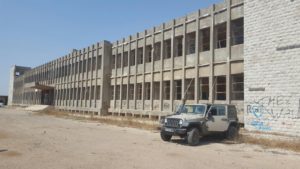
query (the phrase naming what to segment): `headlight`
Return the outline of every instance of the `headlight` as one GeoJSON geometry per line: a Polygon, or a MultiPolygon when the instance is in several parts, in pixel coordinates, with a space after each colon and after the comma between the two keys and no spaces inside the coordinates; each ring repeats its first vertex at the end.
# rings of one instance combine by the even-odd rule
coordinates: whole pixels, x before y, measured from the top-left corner
{"type": "Polygon", "coordinates": [[[183,120],[180,120],[179,123],[181,126],[183,124],[183,120]]]}
{"type": "Polygon", "coordinates": [[[164,121],[164,123],[167,123],[167,118],[165,118],[164,121]]]}

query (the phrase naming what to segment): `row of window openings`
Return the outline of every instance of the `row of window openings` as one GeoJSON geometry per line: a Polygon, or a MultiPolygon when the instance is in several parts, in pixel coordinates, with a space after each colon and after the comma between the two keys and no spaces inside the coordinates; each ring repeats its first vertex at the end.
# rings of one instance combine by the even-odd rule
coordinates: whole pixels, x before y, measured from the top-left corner
{"type": "Polygon", "coordinates": [[[101,89],[100,86],[93,86],[91,87],[74,88],[64,89],[58,89],[56,94],[57,98],[57,100],[87,100],[91,99],[92,100],[97,99],[95,100],[100,100],[101,89]]]}
{"type": "Polygon", "coordinates": [[[24,100],[25,102],[30,100],[34,100],[34,98],[35,92],[25,92],[23,96],[24,98],[24,100]]]}
{"type": "MultiPolygon", "coordinates": [[[[135,58],[137,60],[137,64],[147,63],[152,61],[152,45],[147,45],[145,48],[145,62],[143,59],[143,47],[137,48],[137,58],[135,56],[135,49],[131,50],[129,55],[129,52],[127,51],[123,53],[123,67],[128,66],[128,62],[130,66],[135,66],[135,58]],[[130,57],[128,61],[128,55],[130,57]]],[[[243,19],[238,19],[231,22],[231,46],[245,43],[244,42],[244,36],[243,19]]],[[[227,36],[226,32],[227,32],[226,22],[215,27],[216,31],[215,36],[216,40],[215,41],[215,48],[225,48],[227,45],[227,36]]],[[[206,51],[210,51],[210,28],[200,30],[200,42],[199,48],[200,52],[206,51]]],[[[186,51],[185,51],[187,55],[195,53],[196,49],[196,33],[192,32],[187,34],[186,39],[186,51]]],[[[174,53],[174,57],[179,57],[183,55],[183,36],[175,37],[174,43],[175,49],[174,53]]],[[[161,60],[161,42],[154,43],[153,54],[153,61],[161,60]]],[[[164,51],[163,55],[165,59],[171,58],[171,39],[166,39],[168,40],[164,40],[164,51]]],[[[122,57],[120,53],[117,56],[113,55],[111,64],[113,69],[116,65],[117,68],[121,68],[121,63],[122,57]]]]}
{"type": "Polygon", "coordinates": [[[59,68],[58,67],[57,77],[70,76],[68,75],[74,74],[83,73],[91,71],[95,71],[97,67],[98,70],[101,69],[102,65],[102,55],[99,55],[97,59],[94,57],[82,60],[78,62],[77,62],[73,65],[73,69],[71,72],[71,64],[63,66],[59,68]]]}
{"type": "MultiPolygon", "coordinates": [[[[54,78],[66,77],[67,76],[75,74],[88,72],[93,71],[101,69],[102,65],[102,55],[99,55],[98,58],[94,57],[86,59],[80,61],[75,63],[62,66],[58,67],[54,78]],[[97,64],[97,68],[96,66],[97,64]]],[[[48,80],[51,78],[50,74],[53,75],[53,69],[52,71],[48,71],[40,73],[35,74],[37,75],[32,75],[25,78],[25,82],[30,82],[42,80],[48,80]]]]}
{"type": "MultiPolygon", "coordinates": [[[[78,73],[82,73],[96,69],[96,56],[79,62],[76,62],[73,70],[71,72],[71,64],[59,67],[55,75],[55,78],[67,76],[78,73]]],[[[244,40],[244,29],[243,27],[244,23],[243,18],[231,21],[231,45],[243,44],[244,40]]],[[[227,43],[226,27],[226,23],[215,26],[216,32],[215,48],[222,48],[226,47],[227,43]]],[[[207,28],[200,31],[200,51],[206,51],[210,50],[210,30],[211,29],[207,28]]],[[[191,33],[187,34],[186,41],[186,54],[191,54],[195,53],[196,44],[195,40],[196,32],[191,33]]],[[[175,57],[182,56],[183,52],[183,35],[175,38],[174,44],[175,46],[175,57]]],[[[40,73],[36,75],[25,78],[25,82],[32,82],[37,79],[42,80],[50,79],[49,75],[51,71],[47,71],[44,73],[40,73]]],[[[163,54],[166,59],[171,57],[171,39],[169,39],[164,41],[164,47],[165,49],[163,54]]],[[[160,60],[161,56],[161,43],[159,42],[154,44],[154,51],[153,60],[155,61],[160,60]]],[[[152,62],[152,45],[147,45],[145,53],[146,53],[145,62],[152,62]]],[[[114,55],[112,58],[112,68],[114,68],[116,63],[117,68],[121,68],[121,54],[118,54],[116,60],[114,55]]],[[[138,48],[137,55],[137,64],[143,64],[143,48],[138,48]]],[[[130,66],[135,65],[135,49],[130,52],[130,58],[129,62],[130,66]]],[[[123,65],[124,67],[128,66],[128,52],[124,52],[123,59],[123,65]]],[[[97,68],[101,70],[101,55],[98,56],[97,68]]]]}
{"type": "Polygon", "coordinates": [[[22,94],[14,94],[13,97],[14,102],[17,102],[22,101],[22,94]]]}
{"type": "MultiPolygon", "coordinates": [[[[243,74],[231,75],[231,100],[244,100],[244,81],[243,74]]],[[[217,100],[226,100],[226,76],[216,76],[214,79],[215,90],[214,91],[214,98],[217,100]]],[[[204,77],[199,79],[199,91],[200,89],[199,96],[200,100],[209,100],[209,77],[204,77]]],[[[114,93],[114,86],[111,86],[111,99],[113,100],[115,94],[116,100],[119,100],[121,96],[123,101],[127,99],[127,85],[122,85],[122,96],[120,91],[121,87],[120,85],[116,85],[115,88],[116,93],[114,93]]],[[[186,79],[185,82],[186,86],[184,92],[186,92],[186,100],[195,100],[195,82],[191,79],[186,79]]],[[[174,100],[181,100],[183,97],[182,89],[183,90],[182,84],[182,80],[174,80],[174,100]]],[[[162,88],[163,100],[170,100],[170,81],[163,81],[162,88]]],[[[153,82],[153,100],[160,100],[160,82],[153,82]]],[[[144,85],[144,100],[150,100],[151,95],[151,83],[147,81],[144,85]]],[[[136,83],[136,100],[142,100],[142,95],[143,91],[142,87],[142,83],[136,83]]],[[[134,100],[134,85],[130,84],[128,87],[128,100],[134,100]]]]}

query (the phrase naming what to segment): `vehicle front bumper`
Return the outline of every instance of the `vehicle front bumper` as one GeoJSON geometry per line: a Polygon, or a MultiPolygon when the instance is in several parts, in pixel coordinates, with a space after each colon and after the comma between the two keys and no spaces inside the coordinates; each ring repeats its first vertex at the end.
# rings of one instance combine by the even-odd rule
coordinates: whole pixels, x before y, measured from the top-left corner
{"type": "Polygon", "coordinates": [[[166,127],[162,127],[161,129],[161,133],[162,132],[174,135],[185,135],[187,133],[187,129],[183,128],[176,128],[166,127]]]}

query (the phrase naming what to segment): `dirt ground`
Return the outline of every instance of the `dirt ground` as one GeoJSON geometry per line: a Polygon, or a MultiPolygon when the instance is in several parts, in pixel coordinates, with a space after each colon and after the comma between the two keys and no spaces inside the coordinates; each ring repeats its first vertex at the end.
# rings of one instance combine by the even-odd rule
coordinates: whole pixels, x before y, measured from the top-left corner
{"type": "Polygon", "coordinates": [[[133,168],[140,169],[167,169],[220,168],[224,169],[231,168],[258,168],[262,169],[269,168],[291,169],[300,167],[300,154],[298,153],[277,149],[265,149],[259,146],[244,144],[225,144],[213,139],[209,139],[203,140],[199,146],[193,147],[187,146],[183,141],[176,139],[170,143],[161,141],[158,131],[149,131],[130,128],[113,126],[96,122],[81,121],[54,117],[45,115],[41,116],[35,115],[31,112],[20,110],[0,108],[0,169],[80,169],[129,169],[133,168]]]}

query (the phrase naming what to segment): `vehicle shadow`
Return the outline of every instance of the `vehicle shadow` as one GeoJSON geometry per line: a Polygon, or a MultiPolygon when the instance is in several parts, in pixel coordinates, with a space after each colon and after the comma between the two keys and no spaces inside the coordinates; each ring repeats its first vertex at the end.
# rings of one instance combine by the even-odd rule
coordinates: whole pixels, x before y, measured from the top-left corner
{"type": "MultiPolygon", "coordinates": [[[[232,141],[227,139],[223,136],[217,135],[208,135],[210,136],[205,136],[201,138],[198,145],[195,146],[200,146],[212,144],[218,143],[225,144],[238,144],[238,142],[236,141],[232,141]]],[[[189,146],[187,142],[187,140],[188,139],[184,138],[174,137],[176,138],[172,138],[171,142],[177,144],[185,146],[189,146]]]]}

